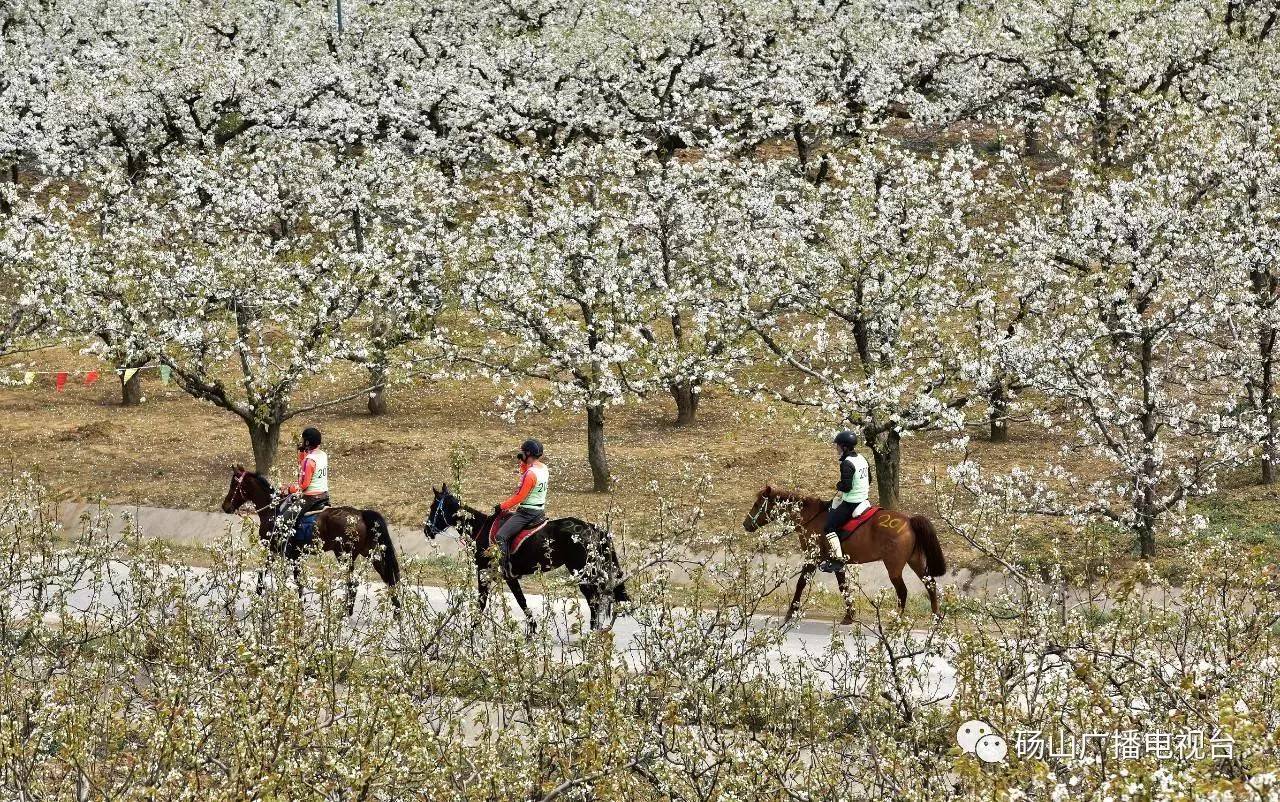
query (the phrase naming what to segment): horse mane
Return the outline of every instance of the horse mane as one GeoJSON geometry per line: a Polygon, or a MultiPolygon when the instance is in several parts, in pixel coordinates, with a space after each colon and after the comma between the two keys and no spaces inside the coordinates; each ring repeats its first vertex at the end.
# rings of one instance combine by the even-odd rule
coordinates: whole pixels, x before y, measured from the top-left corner
{"type": "Polygon", "coordinates": [[[801,492],[781,490],[775,488],[765,497],[770,499],[803,504],[815,502],[826,503],[823,499],[813,496],[803,495],[801,492]]]}
{"type": "Polygon", "coordinates": [[[461,497],[446,485],[441,490],[442,494],[441,498],[450,497],[457,501],[459,512],[465,514],[474,520],[487,519],[492,518],[492,514],[484,512],[469,505],[462,501],[461,497]]]}
{"type": "Polygon", "coordinates": [[[256,472],[245,469],[243,473],[259,481],[271,494],[275,494],[276,490],[269,478],[256,472]]]}

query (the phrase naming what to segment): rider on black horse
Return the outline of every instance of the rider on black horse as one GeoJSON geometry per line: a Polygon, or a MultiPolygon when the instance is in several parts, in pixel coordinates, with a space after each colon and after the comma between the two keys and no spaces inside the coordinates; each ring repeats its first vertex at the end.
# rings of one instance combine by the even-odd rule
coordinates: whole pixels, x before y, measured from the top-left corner
{"type": "Polygon", "coordinates": [[[290,497],[282,507],[287,510],[288,531],[292,530],[306,513],[330,506],[328,461],[326,453],[320,449],[322,438],[320,431],[312,426],[303,430],[298,450],[298,479],[285,490],[290,497]]]}
{"type": "Polygon", "coordinates": [[[856,449],[858,443],[856,434],[850,431],[840,431],[833,440],[840,466],[840,478],[836,486],[838,493],[833,499],[827,515],[825,530],[826,559],[819,566],[823,571],[834,572],[845,565],[838,533],[840,529],[856,515],[864,511],[869,504],[869,467],[866,460],[856,449]]]}
{"type": "Polygon", "coordinates": [[[502,524],[497,536],[501,557],[501,569],[504,575],[511,576],[510,563],[510,552],[512,541],[521,531],[534,527],[545,518],[545,508],[549,475],[547,466],[540,461],[544,451],[542,444],[536,439],[530,438],[523,442],[517,455],[520,466],[520,483],[516,493],[495,507],[495,517],[510,511],[514,511],[502,524]]]}

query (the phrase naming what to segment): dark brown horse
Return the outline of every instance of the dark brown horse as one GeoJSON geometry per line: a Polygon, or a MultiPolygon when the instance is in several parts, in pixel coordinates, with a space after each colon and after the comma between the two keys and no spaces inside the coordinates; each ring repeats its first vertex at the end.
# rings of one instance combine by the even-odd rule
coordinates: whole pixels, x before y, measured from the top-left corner
{"type": "MultiPolygon", "coordinates": [[[[398,612],[401,602],[395,589],[401,578],[395,547],[390,537],[387,524],[381,514],[372,510],[360,510],[350,507],[328,507],[317,513],[313,533],[322,550],[331,552],[347,565],[347,598],[348,616],[354,613],[356,582],[354,570],[359,557],[369,557],[377,573],[391,590],[391,599],[398,612]]],[[[221,509],[229,515],[247,503],[252,503],[260,521],[259,537],[270,557],[281,557],[291,564],[300,589],[299,562],[303,549],[291,532],[278,531],[276,525],[282,499],[275,499],[276,492],[266,478],[249,471],[242,465],[233,466],[230,485],[221,509]]],[[[260,571],[258,589],[262,591],[263,575],[260,571]]]]}
{"type": "MultiPolygon", "coordinates": [[[[946,574],[946,564],[936,532],[930,520],[922,515],[908,515],[894,510],[882,509],[841,541],[843,555],[848,563],[856,564],[883,561],[897,596],[900,610],[906,607],[907,589],[902,577],[903,567],[909,565],[926,587],[934,616],[940,615],[935,578],[946,574]]],[[[788,522],[795,529],[805,555],[817,554],[823,537],[829,500],[778,490],[766,485],[759,493],[743,524],[746,531],[753,531],[766,524],[780,520],[788,522]]],[[[817,567],[811,556],[803,566],[787,616],[788,621],[798,609],[803,591],[817,567]]],[[[852,599],[848,591],[845,571],[837,570],[836,579],[846,603],[846,613],[843,623],[853,623],[852,599]]]]}

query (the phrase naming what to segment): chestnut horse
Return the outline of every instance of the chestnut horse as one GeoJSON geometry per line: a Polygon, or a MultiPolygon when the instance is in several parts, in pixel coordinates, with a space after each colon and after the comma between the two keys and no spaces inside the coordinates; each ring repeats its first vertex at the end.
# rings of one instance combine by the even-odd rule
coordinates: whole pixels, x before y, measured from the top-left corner
{"type": "MultiPolygon", "coordinates": [[[[372,565],[391,591],[391,600],[398,613],[401,603],[394,589],[401,579],[395,547],[390,538],[388,526],[382,515],[374,510],[360,510],[350,507],[328,507],[317,513],[313,533],[322,550],[331,552],[347,565],[347,602],[348,616],[354,613],[356,583],[354,571],[357,558],[370,555],[372,565]]],[[[231,484],[222,504],[223,513],[233,513],[247,503],[252,503],[260,520],[259,537],[270,557],[280,557],[290,562],[301,593],[299,562],[303,549],[291,532],[277,532],[275,525],[283,498],[275,499],[276,492],[266,477],[249,471],[242,465],[232,466],[231,484]]],[[[258,591],[262,592],[263,574],[259,572],[258,591]]]]}
{"type": "MultiPolygon", "coordinates": [[[[907,589],[902,577],[903,567],[909,565],[926,587],[934,616],[940,615],[935,578],[946,574],[946,563],[933,523],[923,515],[908,515],[894,510],[882,509],[840,542],[846,562],[856,564],[883,561],[897,596],[900,610],[905,608],[907,589]]],[[[767,485],[759,493],[743,524],[748,532],[775,521],[785,521],[795,529],[805,555],[819,553],[830,501],[774,489],[767,485]]],[[[803,591],[817,567],[811,556],[803,566],[786,619],[790,620],[798,609],[803,591]]],[[[844,569],[837,569],[836,579],[846,603],[845,625],[853,622],[853,610],[844,569]]]]}

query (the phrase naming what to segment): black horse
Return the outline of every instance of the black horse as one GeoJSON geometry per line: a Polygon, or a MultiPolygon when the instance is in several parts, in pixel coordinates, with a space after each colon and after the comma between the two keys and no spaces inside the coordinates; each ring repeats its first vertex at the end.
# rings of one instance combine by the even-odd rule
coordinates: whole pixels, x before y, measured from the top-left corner
{"type": "MultiPolygon", "coordinates": [[[[589,606],[591,629],[600,629],[612,603],[629,601],[617,555],[608,533],[576,518],[549,519],[544,527],[529,536],[510,558],[511,577],[505,580],[526,617],[528,634],[532,635],[536,629],[518,578],[564,566],[574,576],[589,606]]],[[[433,488],[434,498],[423,528],[425,536],[432,539],[451,528],[456,529],[465,542],[470,541],[477,570],[480,609],[484,609],[489,593],[490,567],[495,558],[490,556],[489,534],[493,516],[464,505],[445,484],[440,490],[433,488]]]]}

